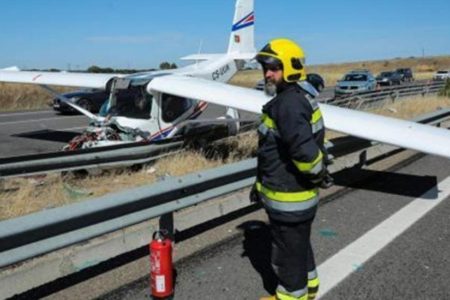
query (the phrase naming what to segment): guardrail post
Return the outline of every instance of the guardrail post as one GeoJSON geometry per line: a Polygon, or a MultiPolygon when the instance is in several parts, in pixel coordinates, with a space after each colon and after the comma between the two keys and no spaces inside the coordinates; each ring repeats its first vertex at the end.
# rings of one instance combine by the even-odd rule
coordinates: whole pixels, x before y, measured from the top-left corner
{"type": "Polygon", "coordinates": [[[159,220],[159,227],[161,231],[163,229],[167,231],[169,239],[170,238],[173,242],[174,238],[174,223],[173,212],[171,212],[161,216],[159,220]]]}
{"type": "Polygon", "coordinates": [[[425,85],[421,94],[423,98],[424,97],[429,93],[429,85],[425,85]]]}
{"type": "Polygon", "coordinates": [[[362,167],[366,164],[367,160],[367,150],[365,150],[361,152],[359,156],[359,162],[357,164],[358,167],[362,167]]]}
{"type": "Polygon", "coordinates": [[[355,109],[358,110],[360,110],[364,103],[364,99],[359,96],[358,95],[355,99],[356,105],[355,109]]]}
{"type": "Polygon", "coordinates": [[[394,103],[398,98],[399,96],[399,92],[397,91],[395,91],[390,94],[392,102],[394,103]]]}

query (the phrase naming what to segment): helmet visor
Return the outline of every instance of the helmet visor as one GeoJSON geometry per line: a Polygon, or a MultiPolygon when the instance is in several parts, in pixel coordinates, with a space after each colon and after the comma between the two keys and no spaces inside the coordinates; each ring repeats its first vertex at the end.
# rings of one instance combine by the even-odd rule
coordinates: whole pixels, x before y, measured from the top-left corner
{"type": "Polygon", "coordinates": [[[258,54],[255,58],[262,66],[265,70],[272,70],[276,71],[278,70],[282,70],[283,68],[282,62],[277,58],[267,55],[262,54],[258,54]]]}

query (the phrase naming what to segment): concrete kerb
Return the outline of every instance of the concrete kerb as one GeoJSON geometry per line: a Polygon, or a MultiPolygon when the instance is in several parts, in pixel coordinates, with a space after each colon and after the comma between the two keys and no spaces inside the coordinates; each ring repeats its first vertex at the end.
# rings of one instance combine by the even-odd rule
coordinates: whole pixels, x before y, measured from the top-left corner
{"type": "MultiPolygon", "coordinates": [[[[57,279],[77,272],[122,254],[147,245],[151,239],[151,235],[158,226],[158,218],[100,237],[26,261],[22,263],[0,270],[0,298],[8,298],[57,279]]],[[[239,191],[217,199],[213,199],[179,211],[174,214],[175,230],[182,231],[252,205],[248,199],[248,189],[243,189],[239,191]]],[[[397,148],[385,145],[378,145],[339,158],[329,167],[332,173],[359,165],[363,166],[365,162],[389,153],[397,148]]],[[[189,255],[189,251],[184,255],[176,258],[180,259],[184,256],[189,255]]],[[[334,188],[328,192],[335,192],[338,190],[334,188]]],[[[192,252],[200,249],[195,246],[192,252]]]]}

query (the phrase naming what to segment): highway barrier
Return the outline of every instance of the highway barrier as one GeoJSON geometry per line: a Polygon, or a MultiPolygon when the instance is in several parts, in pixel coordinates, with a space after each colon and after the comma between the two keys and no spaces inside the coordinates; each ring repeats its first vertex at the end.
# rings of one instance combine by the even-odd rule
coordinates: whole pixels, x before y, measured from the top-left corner
{"type": "Polygon", "coordinates": [[[402,86],[393,86],[379,90],[347,95],[344,97],[329,99],[323,102],[335,105],[359,110],[363,110],[381,107],[387,103],[392,103],[403,98],[414,96],[424,96],[432,94],[436,94],[443,89],[445,85],[445,81],[430,81],[428,82],[423,82],[415,84],[411,84],[402,86]]]}

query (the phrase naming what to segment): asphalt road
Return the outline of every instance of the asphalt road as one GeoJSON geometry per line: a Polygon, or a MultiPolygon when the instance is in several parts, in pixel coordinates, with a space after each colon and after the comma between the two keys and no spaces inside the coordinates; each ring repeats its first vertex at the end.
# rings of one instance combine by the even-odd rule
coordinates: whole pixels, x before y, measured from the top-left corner
{"type": "MultiPolygon", "coordinates": [[[[312,234],[321,283],[322,299],[450,299],[450,253],[449,249],[450,227],[448,216],[450,212],[450,180],[445,181],[450,175],[450,160],[429,156],[425,156],[413,163],[394,172],[377,172],[375,180],[355,186],[351,190],[336,198],[323,201],[313,226],[312,234]],[[436,189],[436,184],[444,181],[445,184],[436,189]]],[[[273,292],[276,284],[269,262],[268,226],[262,222],[247,222],[238,226],[240,233],[233,239],[184,260],[176,265],[177,273],[175,299],[257,299],[261,296],[273,292]]],[[[148,277],[108,295],[101,299],[148,299],[148,277]]]]}
{"type": "Polygon", "coordinates": [[[86,117],[79,115],[61,115],[51,110],[44,110],[40,111],[15,112],[11,113],[0,113],[0,158],[23,155],[58,151],[69,141],[86,127],[88,120],[86,117]]]}
{"type": "MultiPolygon", "coordinates": [[[[45,153],[58,151],[74,137],[81,133],[88,125],[89,119],[83,115],[63,115],[51,110],[43,110],[41,111],[31,111],[7,113],[0,113],[0,158],[24,155],[45,153]]],[[[211,104],[198,119],[206,119],[210,120],[226,114],[226,108],[216,105],[211,104]]],[[[248,112],[241,112],[240,118],[247,120],[256,118],[256,115],[248,112]]]]}

